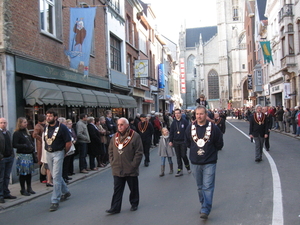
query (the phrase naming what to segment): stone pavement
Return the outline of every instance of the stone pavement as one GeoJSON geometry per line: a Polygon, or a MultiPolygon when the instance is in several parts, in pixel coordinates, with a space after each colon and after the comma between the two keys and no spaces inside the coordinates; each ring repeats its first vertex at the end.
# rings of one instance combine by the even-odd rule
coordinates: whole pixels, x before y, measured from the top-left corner
{"type": "MultiPolygon", "coordinates": [[[[11,195],[15,196],[18,198],[16,199],[5,199],[5,203],[0,203],[0,212],[4,210],[34,199],[52,192],[53,188],[54,187],[46,187],[46,184],[42,183],[40,183],[38,169],[36,169],[36,173],[32,176],[32,188],[36,193],[37,194],[32,194],[29,196],[24,196],[20,194],[20,187],[19,182],[14,183],[9,185],[9,190],[11,191],[11,195]]],[[[69,184],[73,183],[79,180],[81,180],[94,175],[109,168],[110,168],[110,164],[103,168],[98,168],[98,170],[96,171],[91,171],[90,170],[88,174],[79,173],[79,164],[78,159],[74,158],[74,167],[75,175],[71,176],[72,180],[69,180],[69,184]]],[[[88,161],[88,156],[87,158],[87,163],[88,161]]]]}

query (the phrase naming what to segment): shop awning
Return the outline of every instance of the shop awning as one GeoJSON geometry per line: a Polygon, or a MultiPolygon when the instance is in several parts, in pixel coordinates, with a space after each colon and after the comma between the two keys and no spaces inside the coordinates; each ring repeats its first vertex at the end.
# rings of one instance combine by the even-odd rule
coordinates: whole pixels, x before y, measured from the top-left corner
{"type": "Polygon", "coordinates": [[[90,90],[79,88],[77,88],[82,95],[83,99],[83,105],[85,106],[96,107],[98,106],[98,102],[96,97],[94,93],[90,90]]]}
{"type": "Polygon", "coordinates": [[[66,86],[62,85],[57,85],[62,92],[63,93],[64,101],[64,105],[71,106],[84,106],[83,98],[81,93],[79,92],[77,88],[73,87],[66,86]]]}
{"type": "Polygon", "coordinates": [[[120,95],[116,94],[117,98],[118,97],[120,104],[122,108],[137,108],[137,103],[135,99],[133,97],[124,95],[120,95]]]}
{"type": "Polygon", "coordinates": [[[23,96],[26,100],[26,104],[33,105],[37,104],[41,105],[45,104],[46,105],[50,104],[52,105],[56,104],[57,105],[62,105],[64,104],[64,100],[62,92],[55,84],[38,81],[28,80],[23,80],[23,96]]]}
{"type": "Polygon", "coordinates": [[[92,91],[95,95],[97,99],[98,105],[100,107],[110,107],[110,104],[109,99],[105,93],[104,92],[96,91],[92,91]]]}
{"type": "Polygon", "coordinates": [[[72,106],[81,107],[79,106],[94,107],[98,107],[127,108],[137,108],[137,102],[133,97],[124,95],[103,92],[61,85],[39,81],[31,80],[23,80],[23,96],[26,101],[26,103],[30,105],[39,104],[39,105],[46,104],[46,105],[51,104],[72,106]]]}
{"type": "Polygon", "coordinates": [[[144,97],[143,101],[147,103],[152,103],[153,105],[154,101],[153,98],[145,97],[144,97]]]}
{"type": "Polygon", "coordinates": [[[118,108],[122,107],[119,102],[118,98],[117,98],[116,94],[109,93],[105,93],[109,100],[110,104],[111,107],[114,108],[118,108]]]}

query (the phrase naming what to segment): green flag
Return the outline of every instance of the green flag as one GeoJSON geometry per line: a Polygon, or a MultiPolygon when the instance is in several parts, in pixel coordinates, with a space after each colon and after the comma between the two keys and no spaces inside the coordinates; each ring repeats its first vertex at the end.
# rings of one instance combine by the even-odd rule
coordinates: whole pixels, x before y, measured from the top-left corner
{"type": "Polygon", "coordinates": [[[274,66],[272,57],[271,52],[270,41],[266,41],[264,42],[260,42],[262,49],[262,50],[264,57],[264,61],[270,63],[271,61],[274,66]]]}

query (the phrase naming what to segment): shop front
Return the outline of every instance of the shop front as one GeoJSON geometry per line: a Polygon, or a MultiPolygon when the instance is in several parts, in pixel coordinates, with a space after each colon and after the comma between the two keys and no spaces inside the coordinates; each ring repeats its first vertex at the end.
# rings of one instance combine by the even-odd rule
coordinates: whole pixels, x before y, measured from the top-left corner
{"type": "Polygon", "coordinates": [[[50,108],[54,108],[58,113],[59,117],[64,117],[68,119],[72,119],[73,123],[77,122],[80,114],[85,113],[89,116],[97,117],[104,116],[107,109],[112,109],[114,117],[128,117],[129,110],[137,107],[136,100],[130,96],[112,93],[109,93],[109,81],[103,78],[85,77],[81,74],[53,66],[16,57],[16,93],[17,117],[26,115],[29,123],[29,129],[33,129],[35,123],[36,125],[38,114],[44,114],[50,108]]]}

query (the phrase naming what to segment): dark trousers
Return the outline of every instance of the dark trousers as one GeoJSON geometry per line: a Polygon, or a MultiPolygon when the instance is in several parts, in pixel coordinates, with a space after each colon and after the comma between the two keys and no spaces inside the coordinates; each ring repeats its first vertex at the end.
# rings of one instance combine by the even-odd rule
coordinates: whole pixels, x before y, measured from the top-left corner
{"type": "Polygon", "coordinates": [[[89,165],[91,170],[94,170],[92,169],[96,168],[95,162],[96,156],[91,154],[89,154],[89,165]]]}
{"type": "Polygon", "coordinates": [[[143,147],[145,159],[145,162],[150,162],[150,153],[151,141],[150,143],[143,141],[143,147]]]}
{"type": "Polygon", "coordinates": [[[262,151],[264,143],[265,138],[263,137],[257,136],[259,137],[254,137],[255,145],[255,160],[261,160],[262,158],[262,151]]]}
{"type": "Polygon", "coordinates": [[[270,147],[269,139],[270,133],[268,133],[268,137],[266,138],[265,139],[265,147],[268,151],[270,147]]]}
{"type": "Polygon", "coordinates": [[[10,179],[10,176],[14,160],[14,157],[12,156],[10,157],[6,157],[1,160],[0,161],[0,197],[4,197],[9,195],[10,193],[9,189],[8,188],[9,183],[10,179]]]}
{"type": "Polygon", "coordinates": [[[67,157],[70,157],[69,161],[68,174],[72,175],[74,172],[74,158],[75,154],[72,155],[67,157]]]}
{"type": "Polygon", "coordinates": [[[173,141],[173,146],[175,150],[177,160],[178,168],[178,169],[182,170],[183,168],[182,159],[184,163],[186,168],[189,170],[190,168],[189,161],[187,157],[187,147],[185,143],[186,142],[180,141],[173,141]]]}
{"type": "Polygon", "coordinates": [[[122,200],[125,186],[126,182],[127,182],[130,192],[129,199],[131,206],[138,206],[139,204],[139,192],[138,177],[136,176],[130,176],[122,177],[114,176],[114,191],[111,204],[111,209],[112,209],[119,212],[121,211],[122,200]]]}
{"type": "Polygon", "coordinates": [[[83,169],[87,169],[87,164],[86,160],[87,152],[87,143],[79,143],[77,144],[79,155],[79,167],[81,172],[83,169]]]}
{"type": "Polygon", "coordinates": [[[65,180],[68,176],[69,172],[71,157],[71,156],[66,156],[64,157],[63,166],[62,176],[65,180]]]}
{"type": "Polygon", "coordinates": [[[153,144],[156,145],[160,142],[159,141],[161,135],[161,131],[160,130],[156,130],[155,128],[154,133],[154,135],[153,144]]]}

